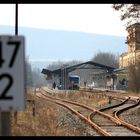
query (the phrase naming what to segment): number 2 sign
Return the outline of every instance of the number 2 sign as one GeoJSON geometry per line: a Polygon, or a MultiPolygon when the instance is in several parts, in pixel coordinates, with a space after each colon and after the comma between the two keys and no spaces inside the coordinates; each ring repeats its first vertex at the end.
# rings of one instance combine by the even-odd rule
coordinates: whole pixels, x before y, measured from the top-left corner
{"type": "Polygon", "coordinates": [[[25,69],[25,62],[24,41],[24,37],[22,36],[0,35],[0,111],[19,111],[24,109],[24,103],[25,85],[24,75],[25,69]]]}

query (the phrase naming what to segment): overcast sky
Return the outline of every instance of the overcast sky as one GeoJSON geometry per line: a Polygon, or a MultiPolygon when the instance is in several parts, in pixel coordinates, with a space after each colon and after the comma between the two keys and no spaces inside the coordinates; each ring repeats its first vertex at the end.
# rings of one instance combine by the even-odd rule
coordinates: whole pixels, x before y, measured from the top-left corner
{"type": "MultiPolygon", "coordinates": [[[[26,56],[29,56],[29,60],[33,62],[39,62],[54,61],[65,61],[76,60],[87,61],[91,59],[95,54],[101,51],[107,52],[111,52],[117,55],[127,51],[127,47],[125,43],[126,38],[127,34],[124,24],[120,19],[120,14],[112,9],[112,4],[19,4],[19,19],[18,17],[19,28],[19,35],[24,35],[26,38],[26,46],[25,48],[26,52],[26,56]]],[[[5,33],[14,34],[15,18],[15,4],[0,4],[0,33],[5,33]]],[[[44,66],[45,68],[46,62],[44,66]]]]}
{"type": "MultiPolygon", "coordinates": [[[[55,29],[69,31],[76,31],[101,34],[113,35],[122,36],[126,36],[127,34],[124,24],[120,20],[119,13],[113,10],[111,6],[113,4],[19,4],[19,26],[26,27],[31,27],[47,29],[55,29]]],[[[0,25],[10,25],[14,26],[15,24],[15,4],[0,4],[0,25]]]]}

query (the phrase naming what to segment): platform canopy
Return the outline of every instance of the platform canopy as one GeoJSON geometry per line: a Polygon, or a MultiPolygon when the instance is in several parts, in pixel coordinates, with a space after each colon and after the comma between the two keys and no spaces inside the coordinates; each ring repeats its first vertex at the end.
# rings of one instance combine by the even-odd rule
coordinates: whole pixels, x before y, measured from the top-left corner
{"type": "Polygon", "coordinates": [[[127,74],[128,72],[128,68],[126,66],[125,68],[121,68],[117,69],[114,70],[114,73],[121,74],[127,74]]]}
{"type": "Polygon", "coordinates": [[[67,72],[68,73],[73,71],[77,69],[100,69],[104,70],[108,73],[112,73],[113,72],[115,68],[105,65],[101,64],[91,61],[87,61],[87,62],[82,63],[71,66],[68,66],[62,67],[58,69],[52,71],[47,69],[43,69],[41,73],[45,74],[46,75],[50,76],[54,74],[56,74],[60,76],[61,76],[61,73],[62,69],[65,69],[67,72]]]}

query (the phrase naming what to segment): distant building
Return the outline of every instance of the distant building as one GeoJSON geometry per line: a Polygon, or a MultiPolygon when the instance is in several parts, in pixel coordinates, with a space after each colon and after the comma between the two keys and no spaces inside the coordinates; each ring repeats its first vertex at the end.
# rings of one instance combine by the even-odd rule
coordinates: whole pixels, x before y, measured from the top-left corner
{"type": "Polygon", "coordinates": [[[132,25],[126,28],[126,29],[128,32],[128,34],[126,44],[128,44],[128,52],[124,53],[120,56],[120,68],[124,68],[130,66],[128,65],[134,64],[134,65],[138,63],[136,62],[140,62],[140,23],[136,23],[132,25]]]}

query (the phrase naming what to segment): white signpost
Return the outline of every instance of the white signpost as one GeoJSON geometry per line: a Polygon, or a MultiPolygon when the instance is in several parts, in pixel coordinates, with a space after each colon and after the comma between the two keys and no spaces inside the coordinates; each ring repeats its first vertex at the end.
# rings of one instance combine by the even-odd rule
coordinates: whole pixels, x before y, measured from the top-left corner
{"type": "Polygon", "coordinates": [[[24,110],[24,103],[25,97],[24,99],[25,91],[25,54],[24,49],[25,51],[24,44],[24,37],[22,36],[1,35],[0,35],[0,111],[20,111],[24,110]]]}

